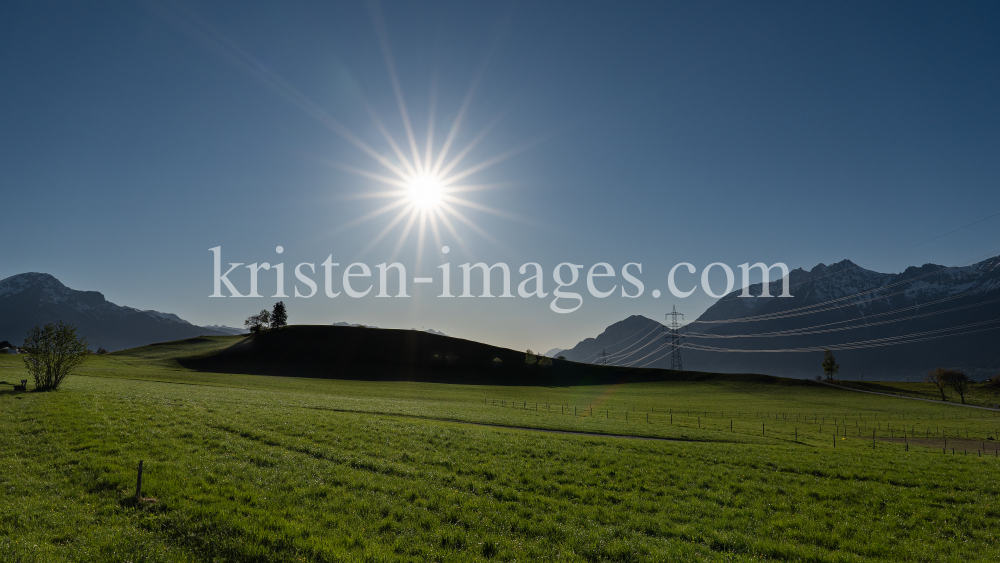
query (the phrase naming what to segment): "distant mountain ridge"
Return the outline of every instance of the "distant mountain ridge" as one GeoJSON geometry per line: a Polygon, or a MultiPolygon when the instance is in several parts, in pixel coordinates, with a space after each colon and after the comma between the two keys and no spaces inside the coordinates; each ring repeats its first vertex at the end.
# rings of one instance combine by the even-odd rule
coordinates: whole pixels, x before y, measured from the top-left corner
{"type": "MultiPolygon", "coordinates": [[[[357,323],[349,323],[341,321],[330,324],[331,326],[346,327],[355,327],[372,328],[376,329],[381,328],[374,325],[365,325],[357,323]]],[[[421,331],[442,336],[447,336],[445,333],[431,329],[421,329],[421,331]]],[[[410,330],[416,331],[418,329],[412,328],[410,330]]]]}
{"type": "MultiPolygon", "coordinates": [[[[819,366],[823,346],[832,348],[841,367],[839,377],[857,379],[861,377],[900,380],[917,380],[934,367],[956,367],[979,379],[996,375],[1000,368],[1000,256],[968,266],[951,268],[930,264],[909,268],[895,275],[866,270],[847,260],[830,265],[820,264],[809,271],[798,269],[789,272],[792,298],[761,297],[761,283],[750,287],[751,298],[739,298],[740,289],[721,298],[695,321],[680,331],[686,337],[681,353],[685,369],[731,373],[757,373],[808,378],[822,373],[819,366]],[[788,350],[766,353],[761,350],[788,350]]],[[[584,340],[563,355],[578,361],[594,361],[605,347],[611,362],[632,362],[650,367],[670,367],[668,346],[647,357],[642,357],[666,343],[661,323],[638,315],[612,325],[597,338],[584,340]]],[[[781,280],[770,282],[770,295],[781,295],[781,280]]]]}
{"type": "Polygon", "coordinates": [[[221,333],[235,335],[248,334],[250,331],[244,328],[240,328],[232,327],[224,325],[207,325],[202,328],[204,328],[221,333]]]}
{"type": "Polygon", "coordinates": [[[86,338],[91,349],[102,347],[111,351],[158,342],[188,338],[201,335],[221,335],[230,333],[193,325],[174,314],[117,305],[106,300],[103,294],[95,291],[79,291],[67,287],[52,275],[34,272],[15,275],[0,281],[0,340],[8,340],[16,344],[21,343],[29,329],[35,326],[60,321],[76,326],[78,335],[86,338]]]}

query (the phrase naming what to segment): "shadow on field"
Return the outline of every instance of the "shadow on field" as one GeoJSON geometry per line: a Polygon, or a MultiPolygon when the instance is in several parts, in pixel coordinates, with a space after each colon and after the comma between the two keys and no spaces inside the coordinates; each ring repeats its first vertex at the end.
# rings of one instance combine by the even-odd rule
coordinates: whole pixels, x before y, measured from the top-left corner
{"type": "Polygon", "coordinates": [[[18,389],[20,382],[14,383],[9,382],[5,381],[0,381],[0,396],[7,395],[19,395],[23,393],[28,392],[26,389],[18,389]]]}
{"type": "MultiPolygon", "coordinates": [[[[561,386],[663,381],[735,381],[782,385],[816,385],[808,381],[753,374],[722,374],[594,365],[562,360],[527,358],[525,353],[471,341],[418,331],[351,327],[294,325],[244,338],[226,348],[176,359],[181,366],[198,371],[222,373],[289,376],[376,381],[413,381],[468,384],[561,386]]],[[[163,344],[177,346],[187,340],[163,344]]]]}
{"type": "Polygon", "coordinates": [[[995,440],[960,439],[928,438],[898,438],[878,437],[876,441],[887,443],[892,443],[900,445],[908,444],[912,446],[918,446],[941,450],[947,449],[948,452],[954,449],[957,453],[966,452],[976,453],[980,451],[991,456],[997,455],[1000,451],[1000,444],[995,440]]]}

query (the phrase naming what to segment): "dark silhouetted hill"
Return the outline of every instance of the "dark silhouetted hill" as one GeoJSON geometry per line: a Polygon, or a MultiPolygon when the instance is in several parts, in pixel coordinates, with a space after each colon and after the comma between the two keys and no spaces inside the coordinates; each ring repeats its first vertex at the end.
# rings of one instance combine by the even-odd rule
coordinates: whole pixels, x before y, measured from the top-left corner
{"type": "MultiPolygon", "coordinates": [[[[718,374],[597,366],[547,358],[544,365],[527,363],[525,353],[476,342],[419,331],[332,326],[293,325],[245,338],[228,347],[202,354],[178,358],[178,364],[187,368],[206,372],[370,380],[394,380],[470,384],[536,385],[557,386],[645,381],[695,380],[716,378],[718,374]]],[[[732,376],[751,381],[776,381],[768,376],[732,376]]]]}

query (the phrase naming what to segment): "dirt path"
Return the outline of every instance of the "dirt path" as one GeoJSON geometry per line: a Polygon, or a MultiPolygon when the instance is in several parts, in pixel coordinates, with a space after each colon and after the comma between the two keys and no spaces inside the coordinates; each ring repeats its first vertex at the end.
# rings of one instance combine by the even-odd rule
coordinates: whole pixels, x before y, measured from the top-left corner
{"type": "Polygon", "coordinates": [[[515,430],[590,437],[644,440],[670,442],[695,443],[736,443],[734,442],[709,440],[697,440],[674,438],[589,432],[553,429],[534,427],[496,424],[437,417],[433,417],[401,413],[353,410],[319,406],[302,406],[303,409],[321,410],[335,412],[372,415],[391,417],[410,418],[439,422],[471,425],[511,430],[515,430]]]}
{"type": "MultiPolygon", "coordinates": [[[[673,442],[690,442],[709,443],[708,441],[690,440],[681,439],[630,435],[596,433],[529,427],[502,425],[453,420],[448,420],[444,422],[452,422],[497,428],[516,430],[540,432],[571,435],[592,437],[634,439],[673,442]]],[[[710,443],[722,443],[714,441],[710,443]]]]}

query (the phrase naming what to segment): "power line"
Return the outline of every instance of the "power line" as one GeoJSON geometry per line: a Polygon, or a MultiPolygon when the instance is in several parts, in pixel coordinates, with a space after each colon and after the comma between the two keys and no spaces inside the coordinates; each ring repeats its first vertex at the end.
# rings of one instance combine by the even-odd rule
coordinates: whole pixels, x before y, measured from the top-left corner
{"type": "MultiPolygon", "coordinates": [[[[665,348],[669,348],[670,346],[669,342],[665,342],[655,349],[644,356],[625,365],[625,367],[630,367],[656,353],[665,348]]],[[[661,359],[666,356],[661,356],[637,367],[643,367],[649,364],[661,359]]]]}
{"type": "MultiPolygon", "coordinates": [[[[616,363],[620,362],[634,355],[654,343],[658,342],[658,334],[654,326],[654,329],[639,339],[634,343],[617,353],[609,355],[608,358],[616,363]],[[651,336],[653,336],[653,338],[635,350],[627,351],[651,336]]],[[[659,323],[655,323],[662,331],[663,325],[659,323]]]]}
{"type": "MultiPolygon", "coordinates": [[[[841,308],[847,306],[857,305],[857,301],[832,305],[839,302],[864,296],[875,293],[904,284],[910,283],[940,273],[950,267],[943,266],[938,269],[924,274],[872,289],[863,292],[859,292],[833,299],[780,312],[736,318],[707,321],[694,320],[689,324],[719,324],[757,322],[804,315],[841,308]]],[[[907,288],[893,293],[869,297],[867,301],[879,300],[908,292],[907,288]]],[[[949,268],[964,267],[975,263],[981,257],[976,257],[971,264],[960,264],[949,268]]],[[[821,278],[815,278],[802,283],[808,283],[821,278]]],[[[835,273],[841,273],[850,270],[846,269],[835,273]]]]}
{"type": "MultiPolygon", "coordinates": [[[[821,346],[779,349],[735,349],[714,347],[689,343],[682,344],[678,347],[697,351],[735,353],[783,353],[816,352],[828,349],[833,350],[851,350],[872,348],[915,343],[956,336],[976,333],[1000,329],[1000,325],[982,328],[972,328],[1000,321],[1000,318],[952,327],[892,337],[866,340],[842,344],[832,344],[821,346]],[[954,332],[962,329],[971,329],[958,332],[954,332]]],[[[642,368],[665,358],[666,353],[637,366],[635,364],[669,346],[669,343],[665,343],[645,356],[626,365],[642,368]]]]}
{"type": "MultiPolygon", "coordinates": [[[[795,288],[801,286],[826,278],[861,268],[862,267],[856,264],[854,266],[819,276],[813,277],[795,284],[790,285],[789,289],[795,288]]],[[[984,254],[980,254],[964,262],[960,262],[954,266],[950,266],[951,268],[959,268],[972,265],[996,257],[1000,249],[997,249],[984,254]]],[[[914,278],[910,278],[882,288],[883,289],[897,285],[906,281],[912,281],[932,275],[943,270],[949,269],[949,266],[941,266],[941,267],[934,271],[914,278]]],[[[715,302],[716,305],[736,299],[741,299],[742,289],[739,293],[735,291],[715,302]]],[[[716,321],[700,321],[696,320],[690,322],[697,323],[717,323],[730,322],[731,319],[716,321]]],[[[955,230],[961,230],[967,227],[976,224],[971,222],[970,224],[955,230]]],[[[781,280],[774,280],[773,284],[781,283],[784,278],[781,280]]],[[[825,304],[825,303],[818,303],[809,307],[814,307],[825,304]]],[[[978,222],[995,217],[995,215],[992,215],[978,222]]],[[[837,300],[826,301],[826,303],[832,303],[837,300]]],[[[929,239],[923,242],[928,242],[935,239],[929,239]]],[[[861,292],[853,295],[863,295],[861,292]]],[[[851,296],[846,296],[839,299],[844,299],[851,296]]],[[[799,307],[801,309],[808,307],[799,307]]],[[[792,309],[797,311],[799,309],[792,309]]],[[[763,286],[763,282],[760,284],[763,286]]]]}
{"type": "Polygon", "coordinates": [[[720,339],[747,338],[787,337],[834,332],[879,326],[904,321],[909,321],[920,318],[978,307],[999,301],[999,298],[909,316],[876,322],[869,322],[867,320],[882,316],[899,314],[905,311],[928,307],[932,305],[966,296],[971,294],[984,292],[994,288],[990,288],[961,294],[926,303],[916,305],[893,311],[888,311],[857,319],[851,319],[807,327],[764,333],[741,334],[731,335],[691,332],[684,334],[688,338],[720,339]],[[833,328],[821,328],[856,321],[865,321],[865,324],[833,328]]]}
{"type": "MultiPolygon", "coordinates": [[[[633,337],[647,329],[650,326],[654,324],[660,324],[655,321],[651,321],[642,328],[628,337],[615,343],[608,346],[608,347],[612,347],[632,339],[633,337]]],[[[587,356],[579,361],[583,362],[588,361],[593,358],[599,354],[599,352],[592,354],[587,356]]],[[[628,349],[627,347],[624,349],[628,349]]]]}
{"type": "Polygon", "coordinates": [[[1000,319],[993,319],[963,325],[904,335],[859,341],[850,343],[796,348],[776,349],[739,349],[723,348],[693,344],[686,344],[687,349],[712,352],[761,353],[813,352],[826,350],[846,350],[870,348],[901,344],[909,344],[939,338],[997,329],[998,326],[948,334],[942,334],[952,331],[969,328],[1000,322],[1000,319]]]}
{"type": "Polygon", "coordinates": [[[927,243],[938,239],[953,233],[995,217],[1000,216],[1000,213],[996,213],[994,214],[974,222],[970,223],[958,228],[943,234],[934,237],[907,248],[904,250],[908,250],[927,243]]]}

